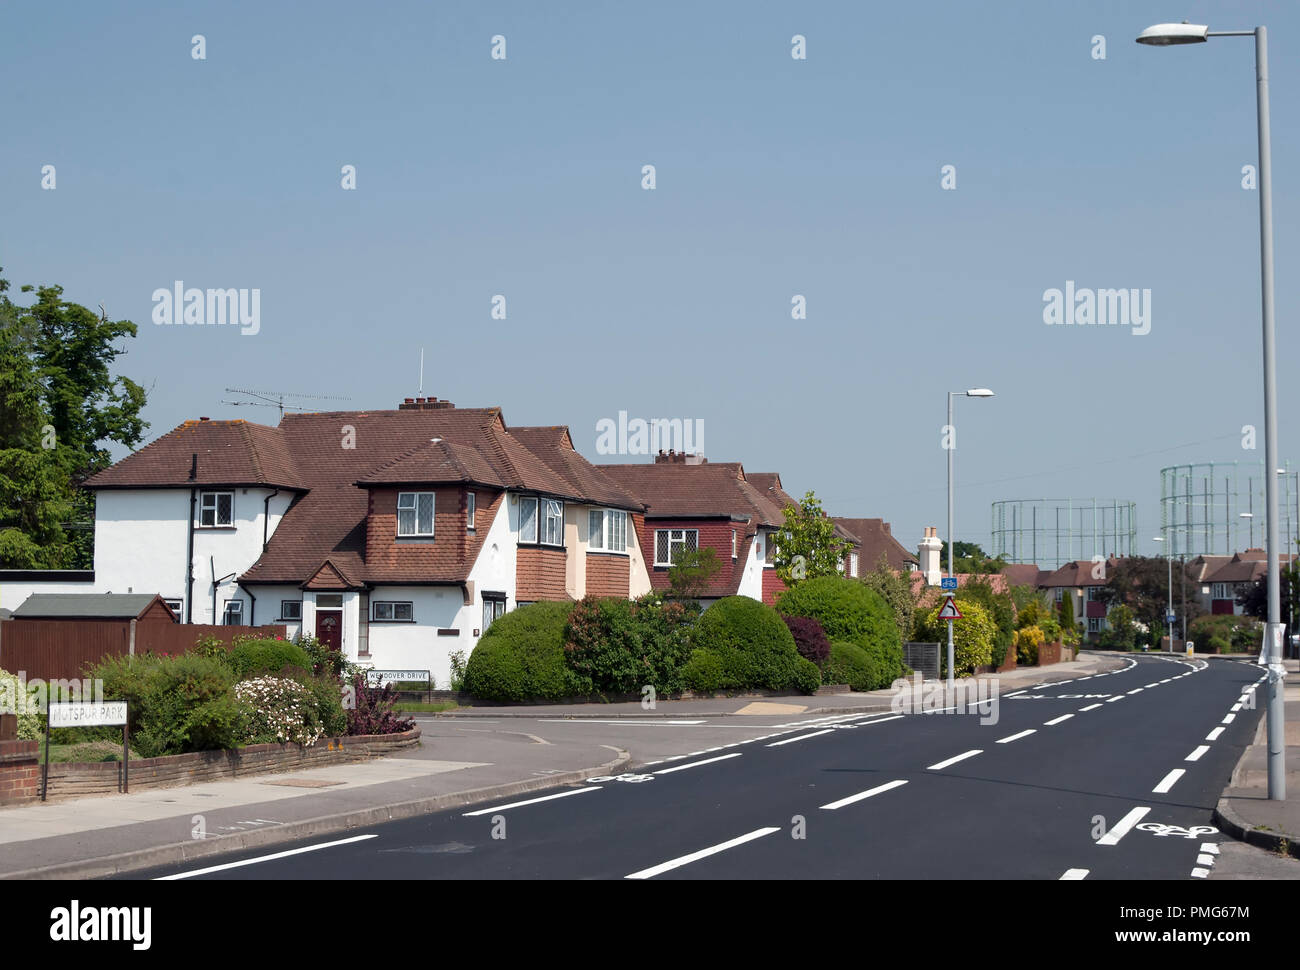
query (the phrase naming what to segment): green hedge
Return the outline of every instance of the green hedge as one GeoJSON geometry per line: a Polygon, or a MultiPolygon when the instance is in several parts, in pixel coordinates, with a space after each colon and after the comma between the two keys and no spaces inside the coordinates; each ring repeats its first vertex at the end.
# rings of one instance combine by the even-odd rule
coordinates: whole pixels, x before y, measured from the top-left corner
{"type": "Polygon", "coordinates": [[[683,686],[681,669],[689,655],[688,634],[697,612],[680,603],[666,602],[654,593],[633,601],[623,599],[587,597],[572,608],[564,632],[566,665],[579,676],[589,679],[596,691],[618,694],[639,693],[647,686],[653,686],[657,695],[679,693],[683,686]]]}
{"type": "Polygon", "coordinates": [[[703,613],[692,634],[692,645],[696,648],[682,673],[692,690],[755,688],[778,690],[794,688],[809,692],[815,691],[820,682],[812,685],[812,676],[803,664],[816,667],[799,656],[794,639],[785,623],[774,609],[747,597],[734,596],[721,599],[703,613]],[[715,675],[721,676],[722,686],[710,688],[702,685],[715,675]]]}
{"type": "Polygon", "coordinates": [[[855,644],[868,653],[874,673],[871,690],[887,687],[903,673],[902,644],[894,611],[880,594],[859,581],[839,576],[827,576],[801,582],[777,596],[777,608],[786,615],[811,617],[819,621],[830,640],[855,644]]]}
{"type": "Polygon", "coordinates": [[[310,673],[314,665],[307,651],[291,641],[271,639],[237,641],[222,658],[235,673],[238,681],[265,675],[279,675],[287,669],[294,673],[310,673]]]}
{"type": "Polygon", "coordinates": [[[464,691],[483,700],[502,701],[552,700],[589,694],[594,689],[591,680],[570,669],[565,662],[564,631],[573,603],[538,602],[514,610],[494,620],[470,655],[465,670],[464,691]]]}
{"type": "Polygon", "coordinates": [[[830,655],[822,669],[822,681],[828,684],[847,684],[855,691],[870,691],[890,683],[880,684],[881,672],[878,665],[869,652],[856,644],[842,641],[836,641],[831,644],[830,655]]]}

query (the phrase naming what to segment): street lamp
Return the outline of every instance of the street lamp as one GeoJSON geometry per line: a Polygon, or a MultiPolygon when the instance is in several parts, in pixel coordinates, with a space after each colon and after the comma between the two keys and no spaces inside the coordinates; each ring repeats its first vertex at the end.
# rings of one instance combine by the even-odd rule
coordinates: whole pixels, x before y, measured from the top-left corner
{"type": "MultiPolygon", "coordinates": [[[[1271,192],[1271,137],[1269,116],[1267,30],[1263,25],[1252,30],[1210,31],[1206,25],[1166,24],[1151,25],[1136,38],[1138,43],[1157,46],[1181,45],[1206,42],[1210,37],[1249,36],[1255,37],[1260,223],[1261,285],[1266,455],[1264,467],[1277,469],[1276,381],[1274,323],[1274,269],[1271,192]]],[[[1280,621],[1280,589],[1277,475],[1266,475],[1266,517],[1268,622],[1265,642],[1268,667],[1268,791],[1271,800],[1285,800],[1285,717],[1282,679],[1286,676],[1280,653],[1283,626],[1280,621]]]]}
{"type": "MultiPolygon", "coordinates": [[[[1169,652],[1172,653],[1173,641],[1173,615],[1174,615],[1172,603],[1172,556],[1171,551],[1167,549],[1168,575],[1168,596],[1167,621],[1169,632],[1169,652]]],[[[1165,542],[1165,537],[1153,537],[1153,541],[1161,543],[1165,542]]]]}
{"type": "MultiPolygon", "coordinates": [[[[975,388],[965,391],[947,392],[948,398],[947,422],[946,429],[947,433],[948,511],[948,558],[947,571],[949,578],[955,575],[953,569],[954,563],[953,552],[954,544],[953,459],[956,443],[953,419],[953,397],[962,394],[968,397],[979,398],[989,398],[994,396],[994,392],[986,388],[975,388]]],[[[947,622],[948,630],[947,658],[948,670],[948,687],[951,691],[955,686],[953,632],[953,620],[947,622]]]]}

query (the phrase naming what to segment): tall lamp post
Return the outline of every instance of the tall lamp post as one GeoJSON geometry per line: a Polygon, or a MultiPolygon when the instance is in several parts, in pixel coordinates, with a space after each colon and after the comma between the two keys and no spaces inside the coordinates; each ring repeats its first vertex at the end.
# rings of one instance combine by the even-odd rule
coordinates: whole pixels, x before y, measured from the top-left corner
{"type": "MultiPolygon", "coordinates": [[[[1172,653],[1173,641],[1173,620],[1174,614],[1172,600],[1172,550],[1167,548],[1168,576],[1168,601],[1167,614],[1166,618],[1169,632],[1169,652],[1172,653]]],[[[1165,542],[1164,537],[1153,537],[1153,541],[1161,543],[1165,542]]]]}
{"type": "MultiPolygon", "coordinates": [[[[1277,469],[1276,381],[1274,323],[1274,270],[1271,191],[1271,137],[1269,117],[1267,31],[1263,25],[1252,30],[1212,31],[1205,25],[1164,23],[1149,27],[1136,38],[1138,43],[1157,46],[1203,43],[1212,37],[1251,36],[1255,38],[1259,185],[1262,319],[1266,453],[1264,467],[1277,469]]],[[[1277,475],[1266,474],[1266,517],[1268,622],[1265,637],[1268,673],[1267,731],[1268,743],[1268,790],[1270,800],[1285,800],[1285,724],[1283,686],[1285,671],[1280,652],[1283,626],[1280,621],[1280,589],[1277,475]]]]}
{"type": "MultiPolygon", "coordinates": [[[[950,578],[954,576],[954,512],[953,489],[953,454],[956,446],[955,431],[953,420],[953,398],[957,395],[978,398],[989,398],[994,396],[994,392],[986,388],[976,388],[965,391],[947,392],[947,422],[946,429],[948,489],[948,550],[947,573],[950,578]]],[[[947,620],[947,648],[948,687],[951,691],[955,686],[953,628],[953,620],[947,620]]]]}

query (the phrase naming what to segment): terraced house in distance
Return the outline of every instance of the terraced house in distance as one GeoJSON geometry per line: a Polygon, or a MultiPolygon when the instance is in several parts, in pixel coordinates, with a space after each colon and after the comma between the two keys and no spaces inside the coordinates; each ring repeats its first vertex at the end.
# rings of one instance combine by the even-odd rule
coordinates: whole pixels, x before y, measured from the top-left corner
{"type": "Polygon", "coordinates": [[[3,606],[16,606],[30,591],[158,592],[186,622],[285,623],[291,635],[306,630],[361,663],[384,669],[429,669],[438,683],[448,683],[452,651],[470,652],[493,619],[527,601],[578,599],[587,594],[636,597],[652,589],[639,538],[644,528],[642,503],[576,452],[566,427],[508,427],[499,408],[455,408],[450,402],[409,398],[395,410],[285,414],[277,428],[236,421],[190,420],[88,481],[98,494],[94,578],[46,589],[40,582],[5,588],[3,606]]]}

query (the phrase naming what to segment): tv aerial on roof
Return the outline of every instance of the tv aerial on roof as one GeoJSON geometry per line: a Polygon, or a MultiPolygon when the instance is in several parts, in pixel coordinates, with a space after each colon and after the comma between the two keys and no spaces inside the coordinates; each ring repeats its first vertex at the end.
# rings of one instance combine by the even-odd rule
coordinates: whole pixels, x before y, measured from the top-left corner
{"type": "Polygon", "coordinates": [[[278,407],[282,419],[286,409],[301,411],[319,412],[327,409],[292,403],[293,400],[342,401],[350,401],[351,397],[332,395],[320,395],[278,391],[232,388],[226,387],[225,392],[243,394],[259,400],[224,400],[220,403],[236,406],[278,407]]]}

